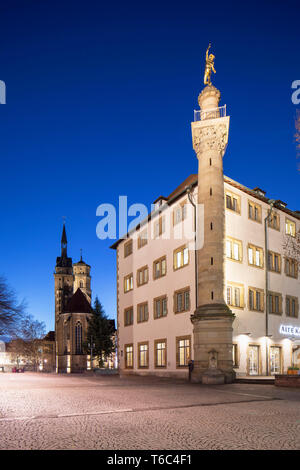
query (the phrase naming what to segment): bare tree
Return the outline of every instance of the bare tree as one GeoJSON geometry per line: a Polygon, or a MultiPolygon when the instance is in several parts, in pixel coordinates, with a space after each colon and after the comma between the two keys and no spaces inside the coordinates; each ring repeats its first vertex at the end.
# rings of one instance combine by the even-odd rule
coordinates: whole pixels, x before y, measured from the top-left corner
{"type": "Polygon", "coordinates": [[[287,235],[284,236],[283,247],[284,253],[286,257],[291,258],[296,260],[299,265],[300,261],[300,229],[299,231],[295,233],[295,236],[287,235]]]}
{"type": "Polygon", "coordinates": [[[15,332],[18,326],[19,321],[24,313],[25,307],[25,302],[18,303],[15,292],[9,287],[5,278],[0,275],[0,335],[14,335],[15,332]]]}
{"type": "Polygon", "coordinates": [[[45,323],[34,319],[33,316],[28,314],[21,319],[19,327],[19,332],[16,344],[18,353],[21,349],[23,356],[32,367],[36,371],[41,358],[42,352],[42,346],[41,342],[45,335],[45,323]]]}

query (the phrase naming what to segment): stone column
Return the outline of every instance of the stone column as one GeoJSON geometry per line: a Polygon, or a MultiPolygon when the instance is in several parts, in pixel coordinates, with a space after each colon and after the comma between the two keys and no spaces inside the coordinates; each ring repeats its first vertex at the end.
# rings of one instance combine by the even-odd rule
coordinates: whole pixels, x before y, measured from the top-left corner
{"type": "Polygon", "coordinates": [[[198,203],[200,210],[204,207],[204,217],[198,217],[197,226],[198,245],[197,250],[197,280],[198,304],[194,313],[191,317],[193,325],[194,347],[194,368],[192,376],[192,382],[213,383],[231,383],[234,378],[232,355],[232,323],[234,319],[234,315],[225,303],[224,296],[225,283],[224,276],[225,250],[225,209],[224,192],[223,159],[228,140],[229,124],[229,116],[220,117],[219,103],[220,93],[213,85],[206,86],[199,96],[198,100],[201,111],[201,120],[192,123],[192,129],[193,147],[198,157],[198,203]],[[199,234],[204,232],[204,239],[201,243],[199,234]]]}

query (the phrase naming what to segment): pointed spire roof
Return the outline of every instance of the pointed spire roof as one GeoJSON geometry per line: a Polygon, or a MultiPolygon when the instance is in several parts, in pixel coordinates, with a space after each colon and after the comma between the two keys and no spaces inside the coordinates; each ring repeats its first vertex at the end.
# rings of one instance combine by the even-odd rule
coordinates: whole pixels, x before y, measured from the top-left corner
{"type": "Polygon", "coordinates": [[[66,232],[65,227],[65,223],[63,224],[63,228],[61,242],[62,243],[66,244],[67,242],[66,232]]]}
{"type": "Polygon", "coordinates": [[[77,289],[77,290],[69,300],[67,304],[65,309],[65,313],[92,313],[92,308],[84,293],[82,292],[80,288],[77,289]]]}

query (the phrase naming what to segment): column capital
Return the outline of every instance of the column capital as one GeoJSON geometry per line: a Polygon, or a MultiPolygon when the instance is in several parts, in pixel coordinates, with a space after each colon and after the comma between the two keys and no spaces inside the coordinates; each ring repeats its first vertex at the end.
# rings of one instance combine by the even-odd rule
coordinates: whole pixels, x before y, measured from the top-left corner
{"type": "Polygon", "coordinates": [[[205,152],[213,150],[213,151],[217,151],[223,156],[225,152],[227,145],[228,141],[229,123],[229,116],[221,118],[213,119],[202,121],[192,123],[192,127],[193,147],[198,157],[205,152]]]}

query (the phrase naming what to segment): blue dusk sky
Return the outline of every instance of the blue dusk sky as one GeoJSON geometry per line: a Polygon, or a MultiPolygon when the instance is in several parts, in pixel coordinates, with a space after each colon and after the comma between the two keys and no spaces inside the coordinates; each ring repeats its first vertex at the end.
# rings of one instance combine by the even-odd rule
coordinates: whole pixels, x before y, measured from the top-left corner
{"type": "Polygon", "coordinates": [[[128,204],[139,202],[149,205],[161,194],[167,195],[190,174],[197,172],[197,160],[192,147],[190,124],[203,83],[205,52],[209,42],[216,57],[213,84],[221,90],[221,104],[226,104],[230,120],[229,144],[224,159],[225,174],[251,188],[258,186],[265,190],[270,198],[281,199],[293,210],[300,210],[298,164],[293,136],[297,106],[291,102],[292,82],[300,79],[299,42],[299,1],[188,1],[114,2],[63,0],[2,0],[0,4],[0,79],[7,84],[7,103],[0,106],[1,203],[1,272],[21,299],[27,299],[29,313],[46,323],[47,329],[54,329],[54,266],[61,247],[62,216],[66,216],[69,256],[78,262],[82,247],[84,260],[91,265],[93,297],[98,294],[108,316],[116,319],[116,262],[111,240],[100,241],[96,235],[96,208],[103,203],[118,205],[119,195],[128,195],[128,204]]]}

